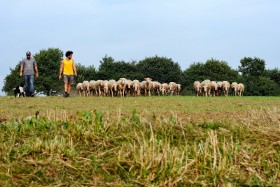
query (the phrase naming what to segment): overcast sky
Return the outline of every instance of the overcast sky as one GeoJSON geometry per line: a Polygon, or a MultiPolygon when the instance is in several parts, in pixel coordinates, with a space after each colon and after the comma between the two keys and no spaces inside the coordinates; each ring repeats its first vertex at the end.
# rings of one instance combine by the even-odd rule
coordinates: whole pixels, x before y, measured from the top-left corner
{"type": "Polygon", "coordinates": [[[74,51],[73,60],[84,65],[93,65],[98,68],[100,60],[107,54],[115,59],[128,61],[139,60],[156,55],[170,58],[179,63],[183,70],[187,68],[194,62],[204,62],[208,59],[213,58],[226,61],[235,70],[243,57],[258,57],[266,60],[266,69],[279,68],[280,40],[280,0],[274,0],[141,0],[49,0],[45,1],[35,0],[0,0],[0,44],[1,54],[0,65],[0,90],[2,89],[4,77],[10,72],[9,67],[13,68],[25,56],[25,52],[29,50],[34,54],[43,49],[52,48],[59,48],[63,51],[70,50],[74,51]]]}

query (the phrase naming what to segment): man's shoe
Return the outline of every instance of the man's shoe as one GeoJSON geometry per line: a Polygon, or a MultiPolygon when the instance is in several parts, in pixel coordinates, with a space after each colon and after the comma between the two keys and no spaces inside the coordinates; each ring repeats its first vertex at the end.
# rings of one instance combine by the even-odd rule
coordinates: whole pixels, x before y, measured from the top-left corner
{"type": "Polygon", "coordinates": [[[63,95],[63,97],[66,97],[64,98],[68,97],[68,93],[66,91],[63,95]]]}

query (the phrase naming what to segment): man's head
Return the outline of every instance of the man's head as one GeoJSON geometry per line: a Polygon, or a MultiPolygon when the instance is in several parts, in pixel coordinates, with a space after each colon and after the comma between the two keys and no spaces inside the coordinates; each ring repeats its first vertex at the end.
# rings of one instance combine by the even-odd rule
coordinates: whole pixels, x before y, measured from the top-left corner
{"type": "Polygon", "coordinates": [[[30,59],[31,57],[31,52],[29,51],[27,51],[26,54],[27,59],[30,59]]]}
{"type": "Polygon", "coordinates": [[[68,59],[71,59],[72,57],[73,52],[71,51],[67,51],[65,55],[68,59]]]}

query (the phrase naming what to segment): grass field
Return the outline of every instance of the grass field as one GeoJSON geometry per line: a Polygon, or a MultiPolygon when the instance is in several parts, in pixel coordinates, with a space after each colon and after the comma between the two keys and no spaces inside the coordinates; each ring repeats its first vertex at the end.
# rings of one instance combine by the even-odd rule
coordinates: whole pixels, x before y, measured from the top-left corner
{"type": "Polygon", "coordinates": [[[206,98],[205,97],[177,97],[100,98],[94,97],[87,98],[75,97],[66,98],[58,97],[15,98],[11,97],[0,97],[0,186],[275,186],[280,185],[280,97],[218,97],[206,98]]]}

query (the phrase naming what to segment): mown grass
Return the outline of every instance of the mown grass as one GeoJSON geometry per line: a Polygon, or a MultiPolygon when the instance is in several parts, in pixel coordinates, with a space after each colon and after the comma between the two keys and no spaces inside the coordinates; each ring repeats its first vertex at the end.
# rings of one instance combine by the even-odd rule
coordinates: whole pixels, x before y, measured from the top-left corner
{"type": "Polygon", "coordinates": [[[276,97],[250,97],[206,98],[188,97],[114,98],[86,98],[74,97],[65,99],[58,97],[34,98],[24,98],[0,97],[1,106],[0,111],[0,186],[275,186],[280,184],[280,100],[276,97]]]}

